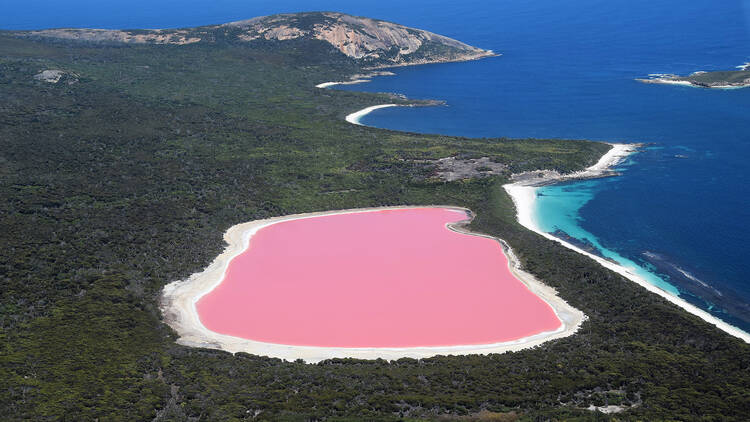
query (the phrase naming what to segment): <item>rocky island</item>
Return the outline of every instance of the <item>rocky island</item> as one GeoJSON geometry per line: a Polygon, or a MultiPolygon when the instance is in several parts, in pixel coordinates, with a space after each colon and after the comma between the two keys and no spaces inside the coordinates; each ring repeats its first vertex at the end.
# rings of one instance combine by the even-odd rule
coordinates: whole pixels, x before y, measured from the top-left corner
{"type": "Polygon", "coordinates": [[[717,88],[722,89],[741,88],[750,86],[750,64],[744,64],[746,65],[738,66],[739,70],[731,71],[713,71],[709,72],[701,71],[695,72],[687,76],[682,76],[671,74],[655,74],[649,75],[649,78],[641,78],[636,80],[643,83],[666,84],[681,85],[705,88],[717,88]]]}

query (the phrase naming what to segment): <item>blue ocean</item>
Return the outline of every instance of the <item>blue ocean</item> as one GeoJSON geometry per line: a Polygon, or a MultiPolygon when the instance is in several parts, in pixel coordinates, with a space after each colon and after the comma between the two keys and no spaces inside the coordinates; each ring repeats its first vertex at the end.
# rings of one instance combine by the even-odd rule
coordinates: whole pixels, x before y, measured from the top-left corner
{"type": "Polygon", "coordinates": [[[378,110],[362,119],[363,124],[400,130],[481,137],[557,138],[646,143],[644,149],[620,165],[621,176],[545,187],[538,191],[537,218],[545,231],[574,239],[621,263],[638,267],[653,283],[750,332],[750,200],[750,188],[745,180],[750,166],[750,89],[712,90],[675,86],[642,84],[633,80],[654,73],[686,74],[701,70],[729,70],[750,61],[750,0],[662,0],[579,0],[574,2],[509,0],[423,1],[404,2],[298,1],[111,1],[23,2],[11,0],[0,17],[1,29],[31,29],[53,27],[147,28],[192,26],[224,22],[273,13],[312,10],[332,10],[378,18],[425,29],[503,54],[499,57],[472,62],[397,68],[395,76],[377,78],[370,83],[337,88],[375,92],[397,92],[413,98],[445,99],[447,106],[428,108],[391,108],[378,110]]]}

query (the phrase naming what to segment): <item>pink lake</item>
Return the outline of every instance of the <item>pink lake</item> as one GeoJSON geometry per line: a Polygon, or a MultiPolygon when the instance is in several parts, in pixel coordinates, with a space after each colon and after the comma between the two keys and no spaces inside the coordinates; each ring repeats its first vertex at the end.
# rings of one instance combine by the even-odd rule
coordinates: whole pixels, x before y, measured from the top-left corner
{"type": "Polygon", "coordinates": [[[534,294],[511,273],[500,244],[493,239],[457,233],[448,229],[445,224],[468,219],[465,212],[446,208],[411,208],[330,215],[284,221],[263,228],[251,237],[248,248],[230,262],[223,281],[197,302],[197,309],[201,322],[211,331],[257,341],[280,344],[333,347],[405,347],[471,345],[498,343],[558,329],[562,324],[550,306],[534,294]]]}

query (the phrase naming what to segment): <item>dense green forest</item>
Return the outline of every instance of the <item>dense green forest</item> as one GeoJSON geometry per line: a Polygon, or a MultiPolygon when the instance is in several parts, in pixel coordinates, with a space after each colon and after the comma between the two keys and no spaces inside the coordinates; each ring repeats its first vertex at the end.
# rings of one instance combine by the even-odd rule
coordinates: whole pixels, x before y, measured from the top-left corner
{"type": "Polygon", "coordinates": [[[591,165],[610,147],[596,142],[559,140],[477,139],[397,132],[347,124],[342,117],[362,107],[394,100],[392,96],[317,89],[313,85],[361,71],[357,63],[322,42],[305,40],[245,43],[220,42],[185,45],[114,45],[21,39],[0,33],[0,378],[0,418],[7,420],[434,420],[746,420],[750,412],[750,347],[585,257],[525,229],[515,222],[513,204],[500,186],[514,172],[551,168],[568,173],[591,165]],[[310,364],[179,346],[171,329],[161,321],[158,303],[161,287],[203,269],[224,247],[222,235],[231,225],[256,219],[299,212],[399,204],[450,204],[470,208],[477,214],[471,228],[506,239],[528,271],[558,289],[560,296],[590,317],[577,334],[520,352],[497,355],[366,361],[347,359],[310,364]],[[508,165],[507,174],[450,182],[440,181],[430,160],[449,156],[486,157],[508,165]],[[58,84],[38,80],[33,77],[46,68],[65,72],[58,84]],[[609,415],[585,409],[590,406],[623,405],[627,411],[609,415]]]}

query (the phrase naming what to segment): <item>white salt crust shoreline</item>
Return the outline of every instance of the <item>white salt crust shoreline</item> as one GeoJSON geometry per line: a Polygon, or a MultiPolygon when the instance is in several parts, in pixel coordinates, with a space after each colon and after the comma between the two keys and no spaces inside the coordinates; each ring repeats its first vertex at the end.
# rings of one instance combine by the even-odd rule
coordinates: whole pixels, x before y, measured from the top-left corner
{"type": "MultiPolygon", "coordinates": [[[[546,341],[566,337],[576,332],[586,317],[582,312],[572,307],[559,297],[553,288],[544,284],[521,269],[518,261],[509,246],[502,240],[486,235],[470,232],[464,228],[467,221],[446,225],[449,229],[462,234],[482,236],[499,241],[508,260],[509,268],[516,278],[551,307],[561,322],[561,326],[556,331],[544,332],[512,341],[491,344],[426,347],[388,348],[358,348],[299,346],[267,343],[221,334],[208,330],[200,321],[196,307],[198,300],[221,283],[231,260],[248,248],[250,237],[262,228],[283,221],[339,214],[369,212],[389,209],[430,208],[426,206],[402,206],[330,211],[286,216],[254,221],[233,226],[225,233],[224,238],[229,245],[204,271],[191,275],[188,279],[173,282],[164,287],[160,303],[164,319],[179,335],[177,343],[188,346],[218,349],[234,353],[242,352],[282,359],[290,361],[301,359],[308,363],[314,363],[333,358],[383,359],[394,360],[406,357],[418,359],[441,355],[460,355],[501,353],[534,347],[546,341]]],[[[470,213],[468,209],[452,206],[433,206],[463,211],[470,213]]]]}
{"type": "Polygon", "coordinates": [[[679,297],[671,294],[655,286],[629,269],[586,251],[574,245],[540,230],[534,219],[534,205],[536,198],[536,190],[538,186],[568,180],[583,179],[603,176],[610,172],[610,168],[623,160],[630,154],[636,151],[637,145],[619,144],[612,144],[613,148],[608,152],[594,165],[581,172],[563,176],[555,175],[518,181],[502,186],[511,197],[516,207],[518,222],[526,228],[594,260],[603,266],[623,276],[685,310],[731,335],[750,343],[750,334],[714,316],[679,297]]]}

